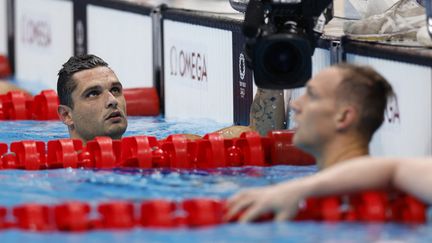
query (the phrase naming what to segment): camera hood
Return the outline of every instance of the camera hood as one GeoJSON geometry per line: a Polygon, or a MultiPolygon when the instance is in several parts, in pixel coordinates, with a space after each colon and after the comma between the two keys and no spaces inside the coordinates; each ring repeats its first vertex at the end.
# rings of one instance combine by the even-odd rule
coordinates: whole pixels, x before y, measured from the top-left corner
{"type": "Polygon", "coordinates": [[[300,35],[291,33],[278,33],[275,34],[259,38],[257,40],[252,51],[252,68],[254,71],[256,85],[259,87],[269,89],[276,89],[295,88],[303,86],[306,81],[311,77],[312,67],[311,57],[313,50],[308,39],[300,35]]]}
{"type": "Polygon", "coordinates": [[[314,28],[320,15],[331,6],[331,0],[289,0],[285,1],[275,0],[250,0],[246,10],[242,31],[247,39],[246,47],[247,61],[249,67],[253,69],[254,73],[255,82],[258,87],[270,89],[287,89],[300,87],[305,85],[306,81],[311,77],[312,69],[312,56],[321,32],[314,28]]]}

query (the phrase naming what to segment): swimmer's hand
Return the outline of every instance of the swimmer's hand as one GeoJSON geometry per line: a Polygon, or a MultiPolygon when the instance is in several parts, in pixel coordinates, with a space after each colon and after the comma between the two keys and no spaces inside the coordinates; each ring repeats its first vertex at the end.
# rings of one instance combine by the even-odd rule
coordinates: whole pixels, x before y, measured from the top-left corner
{"type": "Polygon", "coordinates": [[[258,219],[262,216],[270,214],[274,214],[274,220],[281,221],[291,219],[296,216],[298,210],[298,206],[301,200],[303,200],[306,195],[301,180],[296,180],[276,185],[258,188],[254,188],[242,191],[228,199],[227,204],[228,212],[224,218],[228,221],[240,213],[242,214],[238,221],[243,223],[253,221],[258,219]]]}

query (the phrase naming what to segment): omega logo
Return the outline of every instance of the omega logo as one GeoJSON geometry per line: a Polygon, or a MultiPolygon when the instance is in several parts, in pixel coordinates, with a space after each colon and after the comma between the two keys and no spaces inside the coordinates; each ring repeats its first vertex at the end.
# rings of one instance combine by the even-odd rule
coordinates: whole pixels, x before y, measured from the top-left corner
{"type": "Polygon", "coordinates": [[[393,123],[393,124],[397,122],[399,123],[400,121],[400,114],[398,106],[398,103],[396,98],[392,98],[388,100],[388,104],[386,109],[385,114],[388,123],[393,123]]]}
{"type": "Polygon", "coordinates": [[[240,53],[239,60],[239,69],[240,79],[243,80],[244,80],[246,71],[246,67],[245,58],[243,53],[240,53]]]}
{"type": "Polygon", "coordinates": [[[37,19],[33,17],[31,18],[27,16],[22,16],[22,29],[21,27],[22,34],[22,39],[21,37],[22,42],[31,45],[36,45],[40,47],[48,47],[51,43],[52,40],[51,27],[49,22],[41,19],[37,19]]]}
{"type": "Polygon", "coordinates": [[[175,76],[179,76],[183,78],[188,78],[192,80],[196,80],[204,82],[208,82],[208,76],[206,62],[206,58],[205,54],[198,52],[190,51],[186,51],[181,49],[179,50],[173,45],[170,50],[170,75],[175,76]]]}
{"type": "Polygon", "coordinates": [[[396,109],[398,108],[394,109],[391,105],[388,109],[387,107],[386,116],[387,116],[387,120],[389,123],[393,123],[400,122],[400,114],[398,110],[396,109]]]}

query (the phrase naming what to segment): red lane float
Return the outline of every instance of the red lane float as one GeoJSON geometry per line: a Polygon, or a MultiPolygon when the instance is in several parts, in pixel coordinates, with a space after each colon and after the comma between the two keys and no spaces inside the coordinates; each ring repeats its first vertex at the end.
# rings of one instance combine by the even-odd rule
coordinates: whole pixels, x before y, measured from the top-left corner
{"type": "Polygon", "coordinates": [[[268,134],[270,140],[271,146],[270,153],[271,161],[275,164],[281,164],[302,165],[309,165],[315,163],[315,159],[310,155],[300,150],[293,145],[292,141],[294,133],[288,130],[282,130],[280,131],[273,131],[268,134]],[[285,155],[290,154],[290,157],[285,155]]]}
{"type": "Polygon", "coordinates": [[[155,88],[131,88],[129,89],[124,89],[123,92],[127,105],[127,114],[130,116],[156,116],[160,114],[160,106],[158,93],[155,88]]]}
{"type": "Polygon", "coordinates": [[[44,90],[39,94],[34,97],[33,104],[33,110],[32,108],[33,118],[36,120],[58,120],[59,118],[57,112],[58,107],[59,103],[58,97],[55,91],[53,90],[44,90]]]}
{"type": "Polygon", "coordinates": [[[158,143],[155,137],[145,136],[138,136],[134,137],[128,137],[122,138],[121,143],[121,153],[120,165],[125,167],[153,168],[152,159],[152,154],[154,148],[158,147],[158,143]]]}
{"type": "Polygon", "coordinates": [[[103,203],[98,206],[98,210],[101,216],[101,224],[102,228],[107,229],[126,229],[134,227],[136,224],[136,220],[134,214],[134,207],[133,203],[124,201],[115,201],[103,203]]]}
{"type": "Polygon", "coordinates": [[[0,101],[2,104],[2,110],[4,119],[9,120],[26,120],[31,118],[32,97],[25,93],[21,91],[11,91],[6,94],[0,96],[0,101]]]}
{"type": "Polygon", "coordinates": [[[266,165],[264,161],[264,153],[261,138],[259,134],[255,132],[244,132],[246,133],[242,133],[239,140],[235,140],[237,141],[236,145],[240,148],[241,151],[243,151],[243,164],[245,165],[258,166],[264,166],[266,165]]]}
{"type": "Polygon", "coordinates": [[[117,167],[118,163],[118,158],[120,158],[119,154],[120,154],[121,145],[121,141],[117,140],[113,140],[108,137],[97,137],[93,140],[88,142],[86,147],[88,151],[92,157],[92,161],[94,161],[94,165],[90,166],[92,167],[104,169],[109,169],[117,167]]]}
{"type": "Polygon", "coordinates": [[[184,135],[180,134],[175,134],[173,135],[169,135],[166,140],[162,141],[161,148],[162,150],[167,153],[168,157],[168,161],[169,167],[174,168],[185,168],[183,169],[191,168],[192,162],[191,164],[188,148],[188,140],[184,135]]]}
{"type": "Polygon", "coordinates": [[[52,229],[50,219],[50,209],[47,205],[37,204],[26,204],[13,208],[13,214],[16,219],[15,226],[20,229],[38,231],[46,231],[52,229]]]}
{"type": "Polygon", "coordinates": [[[176,206],[174,202],[166,200],[151,200],[149,201],[142,202],[141,207],[140,223],[143,227],[166,228],[171,228],[179,226],[179,220],[177,220],[175,216],[176,206]]]}
{"type": "Polygon", "coordinates": [[[7,153],[8,149],[8,145],[5,143],[0,143],[0,154],[4,154],[7,153]]]}
{"type": "Polygon", "coordinates": [[[319,220],[335,222],[339,221],[386,222],[415,223],[426,223],[426,208],[425,204],[414,198],[401,193],[389,193],[383,192],[372,191],[349,195],[307,199],[295,218],[297,220],[319,220]]]}
{"type": "Polygon", "coordinates": [[[3,103],[5,96],[6,95],[0,95],[0,120],[5,120],[5,115],[4,110],[3,103]]]}
{"type": "MultiPolygon", "coordinates": [[[[54,90],[43,90],[37,95],[33,97],[22,91],[11,91],[4,95],[0,95],[0,120],[58,120],[59,118],[57,112],[59,101],[57,94],[54,90]]],[[[124,89],[124,93],[127,107],[127,114],[130,116],[155,116],[160,114],[159,103],[159,97],[155,88],[135,88],[133,89],[124,89]]]]}
{"type": "MultiPolygon", "coordinates": [[[[54,205],[32,204],[23,204],[10,209],[0,206],[0,229],[16,228],[34,231],[52,231],[56,230],[76,232],[97,229],[131,229],[135,227],[162,228],[168,229],[182,227],[205,227],[229,223],[223,220],[224,215],[227,211],[225,201],[207,198],[193,198],[178,202],[163,200],[150,200],[142,202],[137,205],[130,201],[118,201],[104,202],[92,207],[88,203],[75,201],[54,205]],[[7,216],[10,210],[14,217],[10,222],[7,216]],[[91,220],[88,215],[94,215],[91,220]]],[[[426,208],[425,204],[408,195],[372,191],[349,195],[334,196],[308,199],[294,220],[307,220],[331,222],[349,221],[364,222],[390,222],[422,224],[426,222],[426,208]]],[[[273,219],[273,215],[267,214],[259,218],[256,222],[268,221],[273,219]]],[[[240,217],[241,213],[236,218],[234,222],[240,217]]]]}
{"type": "Polygon", "coordinates": [[[221,134],[217,133],[212,133],[204,136],[202,140],[198,140],[196,144],[197,144],[196,153],[196,168],[210,168],[227,167],[226,156],[226,152],[224,144],[224,139],[221,134]]]}
{"type": "Polygon", "coordinates": [[[16,168],[20,169],[33,170],[45,169],[46,167],[45,163],[46,159],[45,146],[44,142],[40,141],[24,140],[26,141],[15,142],[11,143],[10,149],[16,156],[16,168]]]}
{"type": "Polygon", "coordinates": [[[1,158],[0,169],[25,169],[30,170],[64,168],[68,167],[75,168],[82,167],[86,168],[109,169],[121,167],[150,168],[167,168],[190,169],[217,168],[235,166],[267,166],[284,164],[289,165],[309,165],[314,164],[313,158],[305,153],[292,146],[291,141],[293,131],[273,131],[266,137],[261,137],[255,132],[245,132],[239,138],[225,139],[219,134],[215,133],[206,135],[201,139],[189,140],[183,135],[179,134],[171,135],[166,139],[157,142],[156,137],[148,136],[125,137],[120,140],[113,140],[108,137],[97,137],[84,146],[80,140],[64,139],[49,141],[46,152],[45,143],[41,141],[26,140],[12,143],[10,149],[11,153],[7,153],[7,146],[0,144],[0,153],[4,155],[1,158]]]}
{"type": "Polygon", "coordinates": [[[17,169],[16,158],[15,154],[11,153],[6,153],[8,154],[3,154],[3,156],[1,156],[1,161],[2,165],[1,168],[4,169],[17,169]]]}
{"type": "Polygon", "coordinates": [[[47,145],[48,146],[47,161],[47,166],[50,168],[65,168],[69,167],[73,168],[77,168],[80,166],[79,155],[79,151],[81,151],[83,146],[81,140],[75,139],[62,139],[58,140],[49,141],[47,145]]]}
{"type": "Polygon", "coordinates": [[[91,208],[87,203],[75,201],[76,202],[68,202],[54,206],[54,215],[55,223],[58,229],[62,231],[84,231],[88,230],[92,228],[91,222],[88,217],[91,208]]]}
{"type": "Polygon", "coordinates": [[[183,209],[187,214],[186,220],[189,227],[197,227],[214,225],[223,224],[224,206],[223,202],[211,199],[201,198],[197,199],[190,199],[183,201],[182,206],[183,209]]]}
{"type": "Polygon", "coordinates": [[[30,120],[34,119],[39,120],[59,120],[57,113],[58,99],[56,92],[52,90],[44,90],[39,94],[34,97],[32,97],[28,94],[22,91],[11,91],[4,95],[0,95],[0,119],[5,120],[30,120]]]}
{"type": "Polygon", "coordinates": [[[11,66],[9,60],[6,56],[2,55],[0,55],[0,78],[6,78],[12,75],[11,66]]]}
{"type": "Polygon", "coordinates": [[[0,229],[4,229],[9,227],[9,224],[6,222],[5,217],[6,219],[7,209],[4,207],[0,207],[0,229]]]}

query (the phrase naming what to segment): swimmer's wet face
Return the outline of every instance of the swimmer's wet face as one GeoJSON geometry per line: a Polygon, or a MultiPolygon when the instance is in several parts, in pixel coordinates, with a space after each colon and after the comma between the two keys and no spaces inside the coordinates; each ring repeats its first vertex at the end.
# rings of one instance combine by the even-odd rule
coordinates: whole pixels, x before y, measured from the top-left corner
{"type": "Polygon", "coordinates": [[[88,58],[83,60],[69,60],[59,74],[58,92],[61,104],[58,109],[60,118],[68,127],[71,138],[81,139],[84,143],[93,139],[97,136],[108,136],[115,140],[121,138],[127,127],[126,104],[121,84],[117,77],[114,73],[103,60],[91,55],[89,62],[88,58]]]}
{"type": "Polygon", "coordinates": [[[73,126],[78,136],[87,141],[92,139],[96,136],[108,136],[114,139],[120,139],[127,127],[126,110],[126,102],[122,90],[122,86],[116,76],[110,68],[104,67],[97,67],[97,68],[81,71],[72,76],[76,83],[77,87],[72,93],[72,99],[75,107],[71,110],[71,114],[73,122],[73,126]]]}
{"type": "Polygon", "coordinates": [[[297,123],[297,131],[294,137],[294,144],[315,155],[326,153],[330,149],[340,148],[355,145],[367,154],[368,149],[368,145],[374,133],[381,125],[384,119],[384,115],[387,104],[387,100],[392,99],[396,101],[396,97],[391,86],[386,79],[370,67],[347,64],[339,64],[326,69],[319,73],[307,83],[306,89],[306,93],[292,103],[292,108],[295,113],[295,120],[297,123]]]}
{"type": "Polygon", "coordinates": [[[337,114],[337,108],[336,90],[342,79],[342,73],[336,68],[329,68],[322,71],[310,80],[308,82],[306,86],[306,92],[292,103],[291,108],[295,111],[296,132],[293,141],[295,145],[311,152],[315,151],[333,137],[335,129],[336,129],[335,118],[337,114]]]}

